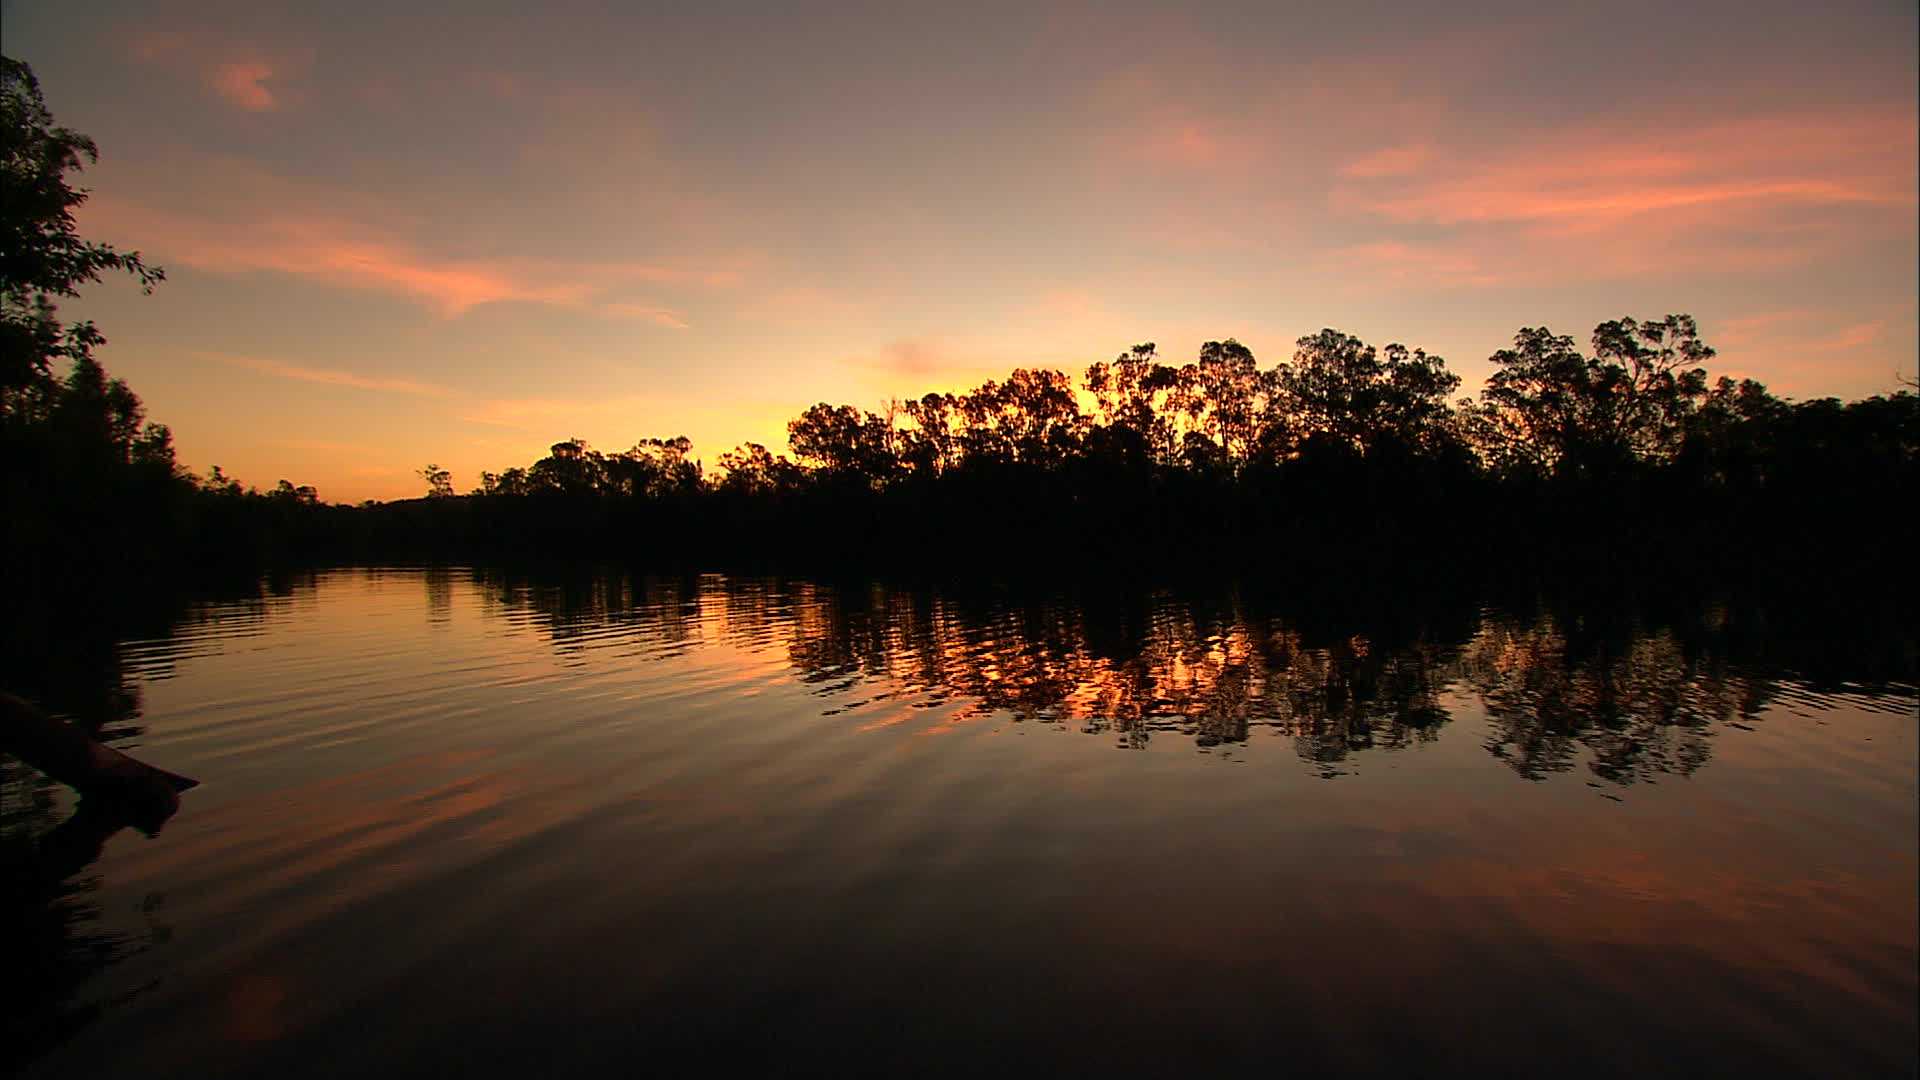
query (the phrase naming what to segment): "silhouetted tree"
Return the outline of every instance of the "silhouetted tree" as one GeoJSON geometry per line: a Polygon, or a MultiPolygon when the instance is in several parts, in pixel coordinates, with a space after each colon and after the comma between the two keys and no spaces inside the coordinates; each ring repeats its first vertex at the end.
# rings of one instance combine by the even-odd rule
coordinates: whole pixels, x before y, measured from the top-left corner
{"type": "Polygon", "coordinates": [[[1118,356],[1114,361],[1094,363],[1085,372],[1085,386],[1095,398],[1104,430],[1098,442],[1121,459],[1138,458],[1167,467],[1176,461],[1177,437],[1171,418],[1174,396],[1181,391],[1180,370],[1158,363],[1155,344],[1145,342],[1118,356]]]}
{"type": "Polygon", "coordinates": [[[969,459],[1006,465],[1017,464],[1045,468],[1059,465],[1076,452],[1082,421],[1071,381],[1062,372],[1038,369],[1016,369],[1005,382],[990,381],[958,399],[958,409],[965,423],[960,443],[969,459]]]}
{"type": "Polygon", "coordinates": [[[1382,354],[1359,339],[1328,328],[1317,335],[1300,338],[1293,362],[1279,367],[1278,381],[1302,438],[1320,437],[1364,453],[1389,443],[1405,448],[1436,449],[1448,430],[1448,396],[1458,388],[1459,378],[1447,370],[1443,359],[1399,344],[1388,345],[1382,354]]]}
{"type": "Polygon", "coordinates": [[[106,271],[125,271],[148,291],[165,277],[161,268],[147,266],[137,252],[120,252],[112,246],[83,240],[77,233],[73,213],[87,198],[87,191],[70,187],[66,176],[97,160],[98,151],[91,139],[63,127],[55,127],[31,68],[15,59],[0,57],[0,208],[0,340],[0,419],[36,419],[50,404],[53,360],[87,361],[104,338],[90,321],[64,326],[57,320],[56,299],[76,297],[81,286],[98,281],[106,271]]]}
{"type": "Polygon", "coordinates": [[[795,486],[799,476],[799,468],[783,456],[776,456],[763,445],[750,442],[721,455],[718,463],[722,473],[716,484],[718,490],[738,495],[763,496],[795,486]]]}
{"type": "Polygon", "coordinates": [[[439,498],[449,497],[454,494],[451,473],[437,464],[430,463],[416,472],[427,484],[428,497],[439,498]]]}
{"type": "Polygon", "coordinates": [[[604,468],[608,494],[644,498],[661,498],[676,494],[692,494],[701,487],[701,472],[698,463],[690,459],[691,442],[685,435],[669,439],[648,438],[638,442],[628,452],[607,456],[604,468]]]}
{"type": "Polygon", "coordinates": [[[551,445],[549,455],[528,468],[528,483],[534,493],[580,498],[593,495],[603,490],[605,483],[605,457],[577,438],[551,445]]]}
{"type": "Polygon", "coordinates": [[[1218,462],[1231,468],[1248,460],[1261,442],[1262,425],[1280,420],[1273,405],[1277,383],[1273,373],[1259,371],[1252,351],[1232,338],[1222,341],[1209,341],[1203,345],[1197,362],[1180,369],[1172,403],[1185,415],[1187,425],[1185,455],[1190,462],[1218,462]]]}
{"type": "Polygon", "coordinates": [[[1583,355],[1570,337],[1558,336],[1545,329],[1522,328],[1512,347],[1493,354],[1494,371],[1470,416],[1469,430],[1484,456],[1498,469],[1562,477],[1603,478],[1638,463],[1669,462],[1679,453],[1690,417],[1708,393],[1706,371],[1697,365],[1715,355],[1699,338],[1691,316],[1673,315],[1658,321],[1613,320],[1595,328],[1592,357],[1583,355]]]}
{"type": "Polygon", "coordinates": [[[810,408],[788,425],[790,444],[796,456],[842,482],[850,479],[876,488],[890,478],[895,464],[891,448],[892,437],[889,425],[883,418],[847,405],[835,406],[822,403],[810,408]]]}
{"type": "Polygon", "coordinates": [[[951,394],[929,393],[920,398],[905,402],[902,409],[913,425],[902,432],[899,441],[901,463],[916,477],[926,479],[938,477],[957,464],[960,450],[959,437],[954,429],[958,408],[957,399],[951,394]]]}

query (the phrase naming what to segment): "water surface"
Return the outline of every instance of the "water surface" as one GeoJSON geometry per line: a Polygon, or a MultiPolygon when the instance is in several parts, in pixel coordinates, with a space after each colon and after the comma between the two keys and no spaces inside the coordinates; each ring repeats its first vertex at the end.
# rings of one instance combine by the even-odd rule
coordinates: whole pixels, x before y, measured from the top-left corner
{"type": "Polygon", "coordinates": [[[101,659],[96,706],[69,710],[136,755],[205,781],[155,839],[123,829],[64,865],[42,840],[75,811],[71,796],[9,762],[0,777],[16,969],[8,1044],[34,1075],[550,1074],[589,1067],[630,1073],[683,1059],[806,1071],[975,1069],[1003,1063],[1158,1073],[1230,1065],[1316,1070],[1912,1072],[1916,1025],[1916,697],[1901,652],[1852,672],[1802,669],[1763,645],[1779,633],[1712,607],[1667,622],[1454,605],[1373,622],[1291,612],[1285,600],[1225,586],[1201,596],[1115,586],[1065,594],[601,573],[554,585],[481,570],[327,571],[237,602],[197,604],[160,636],[122,642],[101,659]]]}

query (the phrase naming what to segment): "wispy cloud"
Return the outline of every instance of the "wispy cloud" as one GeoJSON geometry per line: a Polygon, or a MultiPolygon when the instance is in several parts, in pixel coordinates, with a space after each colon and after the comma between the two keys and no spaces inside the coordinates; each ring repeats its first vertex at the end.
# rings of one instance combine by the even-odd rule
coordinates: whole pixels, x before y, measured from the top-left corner
{"type": "Polygon", "coordinates": [[[1373,178],[1403,176],[1418,172],[1433,156],[1433,147],[1425,142],[1406,145],[1387,147],[1367,153],[1343,165],[1338,171],[1341,176],[1357,178],[1373,178]]]}
{"type": "Polygon", "coordinates": [[[256,217],[245,208],[224,210],[230,216],[158,210],[124,200],[98,199],[86,208],[90,223],[106,234],[126,237],[157,259],[213,273],[234,274],[273,272],[316,280],[330,285],[381,292],[418,302],[444,317],[456,317],[482,305],[516,302],[602,310],[608,315],[647,319],[667,328],[686,328],[678,310],[664,305],[602,300],[603,294],[631,283],[709,289],[732,289],[745,281],[743,271],[725,267],[677,266],[635,261],[600,262],[534,258],[478,259],[437,255],[404,240],[394,231],[322,211],[302,216],[298,205],[277,211],[262,208],[256,217]]]}
{"type": "Polygon", "coordinates": [[[1812,347],[1824,351],[1845,351],[1871,347],[1879,344],[1884,340],[1888,327],[1886,320],[1872,320],[1846,326],[1830,336],[1814,342],[1812,347]]]}
{"type": "Polygon", "coordinates": [[[296,438],[276,438],[265,440],[265,445],[273,447],[333,456],[379,453],[381,449],[363,444],[327,440],[296,438]]]}
{"type": "Polygon", "coordinates": [[[546,434],[572,425],[579,426],[603,422],[608,418],[640,415],[659,403],[634,395],[620,395],[600,398],[574,399],[539,397],[482,399],[461,411],[459,418],[467,422],[546,434]]]}
{"type": "Polygon", "coordinates": [[[682,313],[670,308],[630,302],[615,302],[602,305],[600,309],[603,313],[615,317],[642,320],[670,329],[683,330],[690,328],[682,313]]]}
{"type": "Polygon", "coordinates": [[[1521,223],[1573,229],[1610,227],[1636,217],[1678,212],[1694,216],[1718,210],[1749,217],[1783,205],[1913,205],[1914,110],[1840,108],[1750,118],[1678,129],[1669,121],[1654,141],[1644,131],[1595,127],[1524,139],[1507,149],[1466,143],[1428,155],[1429,168],[1396,170],[1376,156],[1344,167],[1340,175],[1354,181],[1336,190],[1338,205],[1398,222],[1449,225],[1468,223],[1521,223]]]}
{"type": "Polygon", "coordinates": [[[955,360],[941,343],[922,340],[899,340],[884,345],[876,357],[870,359],[871,366],[892,374],[917,378],[927,378],[955,367],[955,360]]]}
{"type": "Polygon", "coordinates": [[[447,387],[411,379],[370,376],[339,369],[310,367],[254,357],[217,353],[201,353],[206,357],[224,364],[286,379],[316,384],[437,398],[456,397],[456,392],[447,387]]]}
{"type": "Polygon", "coordinates": [[[1885,343],[1891,320],[1885,317],[1850,320],[1840,313],[1798,308],[1754,314],[1724,321],[1717,337],[1720,342],[1733,347],[1761,346],[1824,353],[1844,352],[1875,347],[1885,343]]]}
{"type": "Polygon", "coordinates": [[[1329,253],[1324,262],[1328,267],[1348,272],[1355,281],[1369,284],[1383,280],[1394,282],[1449,287],[1494,285],[1500,281],[1499,276],[1486,268],[1474,253],[1462,250],[1419,246],[1393,241],[1385,241],[1339,248],[1329,253]]]}
{"type": "Polygon", "coordinates": [[[271,112],[281,107],[285,98],[267,83],[306,72],[312,65],[312,50],[293,48],[271,48],[225,33],[211,30],[189,31],[149,31],[132,37],[128,50],[140,62],[171,70],[184,77],[197,77],[208,90],[231,106],[250,112],[271,112]]]}
{"type": "Polygon", "coordinates": [[[874,352],[851,357],[846,363],[861,374],[864,382],[883,395],[917,396],[930,392],[957,392],[969,390],[991,379],[1004,378],[1014,367],[1035,365],[1031,358],[1016,359],[997,350],[953,342],[939,338],[915,338],[890,341],[874,352]]]}
{"type": "Polygon", "coordinates": [[[1837,379],[1858,386],[1863,393],[1894,390],[1897,373],[1911,371],[1915,305],[1910,303],[1864,312],[1798,307],[1759,311],[1702,326],[1703,335],[1720,351],[1713,369],[1719,374],[1759,377],[1777,391],[1798,395],[1831,393],[1837,379]]]}

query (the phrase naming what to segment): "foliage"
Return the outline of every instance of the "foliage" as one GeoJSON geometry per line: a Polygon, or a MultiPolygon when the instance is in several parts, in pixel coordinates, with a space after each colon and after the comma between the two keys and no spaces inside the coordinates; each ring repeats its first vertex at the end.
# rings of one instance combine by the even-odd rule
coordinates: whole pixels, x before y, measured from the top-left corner
{"type": "Polygon", "coordinates": [[[436,464],[431,463],[416,471],[418,475],[426,482],[428,496],[435,498],[449,497],[453,495],[451,472],[436,464]]]}
{"type": "Polygon", "coordinates": [[[1493,354],[1496,371],[1470,415],[1469,428],[1484,458],[1496,469],[1566,477],[1604,478],[1641,463],[1670,461],[1679,451],[1693,417],[1709,391],[1704,364],[1715,352],[1699,340],[1694,320],[1688,315],[1670,315],[1665,319],[1640,323],[1630,318],[1603,323],[1593,331],[1591,356],[1581,354],[1570,337],[1558,336],[1543,328],[1522,328],[1511,348],[1493,354]]]}
{"type": "Polygon", "coordinates": [[[77,235],[73,212],[87,199],[87,190],[71,187],[66,176],[97,160],[98,151],[91,139],[63,127],[55,127],[31,68],[16,60],[0,56],[0,205],[6,209],[0,215],[0,420],[32,422],[43,418],[57,397],[55,359],[86,362],[104,339],[90,321],[64,327],[57,319],[56,299],[75,297],[83,285],[99,281],[105,271],[130,273],[148,291],[165,277],[162,269],[146,266],[138,252],[120,252],[110,245],[86,241],[77,235]]]}
{"type": "Polygon", "coordinates": [[[199,479],[176,465],[171,435],[93,355],[104,339],[90,323],[62,326],[54,304],[110,272],[127,272],[149,290],[163,275],[138,255],[78,237],[72,212],[87,196],[67,181],[97,154],[85,136],[55,126],[27,66],[5,59],[0,78],[5,205],[0,208],[0,531],[8,576],[30,585],[106,566],[136,572],[197,562],[446,554],[485,547],[567,556],[626,547],[710,557],[789,550],[1066,558],[1129,550],[1262,551],[1277,543],[1377,561],[1501,550],[1513,558],[1613,559],[1632,552],[1695,550],[1731,535],[1764,539],[1778,550],[1817,551],[1849,531],[1891,553],[1912,535],[1878,527],[1879,508],[1913,500],[1920,461],[1920,398],[1907,391],[1851,403],[1783,401],[1754,381],[1708,380],[1712,351],[1688,315],[1606,321],[1594,329],[1588,350],[1546,328],[1521,328],[1478,398],[1448,404],[1461,383],[1440,357],[1396,343],[1380,349],[1332,327],[1298,340],[1291,360],[1266,368],[1234,337],[1206,342],[1192,362],[1173,366],[1148,342],[1086,368],[1078,382],[1064,371],[1026,367],[962,393],[933,392],[874,411],[822,401],[787,425],[791,458],[752,442],[721,455],[709,475],[686,437],[642,439],[623,452],[600,452],[578,438],[555,443],[540,461],[482,475],[466,497],[437,463],[419,470],[427,498],[353,508],[325,506],[314,489],[284,480],[264,495],[214,469],[199,479]]]}

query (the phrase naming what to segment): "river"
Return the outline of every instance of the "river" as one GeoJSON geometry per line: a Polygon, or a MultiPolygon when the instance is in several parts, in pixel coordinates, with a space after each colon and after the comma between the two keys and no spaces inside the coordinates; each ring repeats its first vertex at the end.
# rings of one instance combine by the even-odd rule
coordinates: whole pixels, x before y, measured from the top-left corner
{"type": "Polygon", "coordinates": [[[476,569],[340,569],[274,581],[250,596],[190,603],[156,633],[111,643],[66,711],[124,751],[202,781],[155,837],[89,823],[71,795],[14,762],[0,763],[0,838],[11,855],[8,1052],[33,1076],[544,1075],[738,1066],[764,1072],[978,1071],[1001,1067],[1177,1073],[1225,1068],[1363,1072],[1911,1072],[1916,1038],[1916,700],[1910,650],[1804,664],[1739,611],[1708,606],[1677,620],[1455,603],[1373,619],[1305,610],[1251,589],[943,587],[604,571],[555,581],[476,569]],[[63,865],[45,837],[79,833],[84,854],[63,865]]]}

